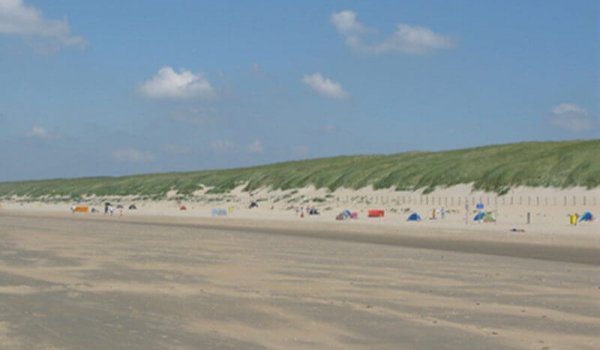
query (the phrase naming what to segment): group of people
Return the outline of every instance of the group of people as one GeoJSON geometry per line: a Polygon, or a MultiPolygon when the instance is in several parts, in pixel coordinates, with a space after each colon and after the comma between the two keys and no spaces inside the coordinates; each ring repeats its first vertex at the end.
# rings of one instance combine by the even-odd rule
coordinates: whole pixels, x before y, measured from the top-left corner
{"type": "Polygon", "coordinates": [[[305,214],[305,210],[307,215],[320,215],[320,213],[316,207],[309,207],[305,208],[303,207],[299,207],[301,208],[296,208],[296,212],[298,212],[300,213],[300,217],[303,218],[305,214]]]}
{"type": "MultiPolygon", "coordinates": [[[[91,212],[92,213],[98,213],[101,211],[91,206],[91,208],[84,204],[75,204],[70,207],[71,212],[74,213],[78,212],[85,213],[91,212]]],[[[114,215],[115,211],[115,207],[111,203],[106,201],[104,204],[104,215],[114,215]]],[[[119,214],[122,215],[124,209],[123,205],[119,204],[116,207],[119,211],[119,214]]],[[[128,208],[130,210],[136,210],[137,208],[135,204],[131,204],[128,208]]]]}
{"type": "Polygon", "coordinates": [[[114,214],[114,210],[113,206],[109,203],[105,203],[104,214],[107,215],[107,214],[112,216],[114,214]]]}

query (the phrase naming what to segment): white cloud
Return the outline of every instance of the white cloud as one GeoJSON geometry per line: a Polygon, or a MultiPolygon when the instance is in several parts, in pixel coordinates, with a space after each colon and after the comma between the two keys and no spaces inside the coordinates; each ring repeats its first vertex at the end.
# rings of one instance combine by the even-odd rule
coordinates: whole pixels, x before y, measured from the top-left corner
{"type": "Polygon", "coordinates": [[[215,152],[220,152],[218,153],[225,152],[229,152],[233,150],[235,146],[231,141],[219,139],[215,140],[210,143],[210,149],[211,149],[215,152]]]}
{"type": "Polygon", "coordinates": [[[126,149],[121,149],[113,151],[112,155],[113,159],[119,162],[130,163],[146,163],[150,162],[154,160],[154,156],[150,153],[131,148],[126,149]]]}
{"type": "Polygon", "coordinates": [[[404,24],[398,24],[395,32],[390,36],[377,42],[366,43],[366,34],[376,32],[358,22],[356,13],[352,11],[347,10],[332,14],[331,21],[337,30],[345,39],[346,45],[356,51],[373,54],[399,53],[414,54],[423,54],[438,49],[454,47],[454,41],[448,37],[435,33],[430,29],[423,27],[404,24]]]}
{"type": "Polygon", "coordinates": [[[315,73],[311,75],[307,75],[303,76],[302,81],[304,83],[320,94],[327,97],[339,99],[343,99],[348,97],[349,95],[342,87],[339,83],[333,81],[328,78],[324,77],[319,73],[315,73]]]}
{"type": "Polygon", "coordinates": [[[563,103],[553,108],[552,112],[555,114],[575,113],[578,114],[587,114],[586,110],[576,105],[572,104],[563,103]]]}
{"type": "Polygon", "coordinates": [[[247,147],[247,151],[251,153],[261,153],[264,151],[264,147],[262,141],[258,139],[256,139],[250,143],[247,147]]]}
{"type": "Polygon", "coordinates": [[[332,14],[331,17],[331,21],[340,33],[346,35],[353,35],[363,33],[368,31],[366,27],[357,21],[357,16],[355,12],[346,10],[340,12],[332,14]]]}
{"type": "Polygon", "coordinates": [[[44,18],[42,13],[35,7],[27,5],[21,0],[0,0],[0,34],[14,35],[37,40],[45,47],[45,51],[55,51],[63,47],[73,46],[78,47],[83,47],[87,45],[87,41],[83,37],[72,35],[69,23],[65,20],[53,20],[44,18]]]}
{"type": "Polygon", "coordinates": [[[598,124],[597,120],[585,109],[574,104],[562,103],[552,109],[550,120],[555,127],[572,132],[582,132],[595,130],[598,124]]]}
{"type": "Polygon", "coordinates": [[[215,92],[209,81],[204,78],[201,74],[196,75],[186,70],[181,70],[177,72],[168,65],[159,69],[156,75],[149,80],[143,83],[139,88],[140,92],[149,98],[180,99],[205,98],[213,97],[215,92]]]}
{"type": "Polygon", "coordinates": [[[427,28],[416,26],[412,26],[405,24],[399,24],[395,33],[384,41],[369,48],[374,53],[380,53],[397,52],[413,54],[419,54],[428,52],[437,49],[453,47],[453,42],[449,38],[436,34],[427,28]]]}
{"type": "Polygon", "coordinates": [[[35,126],[25,134],[29,137],[46,140],[47,140],[57,139],[61,137],[57,134],[53,133],[42,127],[36,126],[35,126]]]}

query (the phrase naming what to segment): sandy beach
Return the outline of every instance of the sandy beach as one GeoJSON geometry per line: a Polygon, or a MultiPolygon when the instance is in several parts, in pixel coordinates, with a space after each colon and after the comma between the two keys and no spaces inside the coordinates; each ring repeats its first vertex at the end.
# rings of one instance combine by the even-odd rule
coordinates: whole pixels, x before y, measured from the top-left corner
{"type": "Polygon", "coordinates": [[[539,232],[513,233],[490,226],[438,227],[434,224],[392,226],[380,223],[266,219],[136,215],[123,216],[81,215],[46,210],[5,210],[0,211],[0,287],[1,301],[0,348],[55,349],[198,349],[282,349],[347,348],[370,349],[597,349],[600,326],[600,239],[592,232],[557,233],[539,232]]]}
{"type": "Polygon", "coordinates": [[[600,59],[599,31],[600,1],[114,1],[0,0],[0,307],[0,350],[178,350],[213,349],[308,350],[319,349],[362,350],[600,350],[600,59]]]}
{"type": "Polygon", "coordinates": [[[600,214],[600,189],[570,188],[566,189],[518,187],[503,195],[473,190],[472,185],[462,185],[438,189],[430,193],[419,191],[397,191],[393,189],[375,189],[368,187],[356,190],[340,189],[333,191],[311,187],[283,191],[265,188],[251,192],[244,191],[245,184],[228,193],[212,194],[208,187],[189,196],[170,191],[164,199],[149,199],[142,196],[91,196],[82,198],[77,202],[66,199],[46,198],[0,198],[0,210],[57,213],[68,213],[73,205],[82,205],[97,210],[96,216],[103,215],[104,203],[110,202],[115,210],[113,215],[127,217],[176,217],[181,219],[206,218],[215,217],[215,210],[219,212],[218,218],[223,220],[242,219],[251,222],[279,221],[288,225],[294,225],[305,220],[301,227],[314,224],[341,224],[343,228],[366,225],[413,230],[415,226],[427,228],[424,232],[436,230],[491,232],[507,232],[513,229],[529,234],[595,234],[600,232],[600,223],[597,219],[600,214]],[[570,224],[570,214],[582,215],[589,211],[596,217],[595,221],[580,223],[575,226],[570,224]],[[484,223],[473,220],[478,212],[490,212],[495,222],[484,223]],[[336,221],[336,216],[345,210],[356,213],[358,220],[336,221]],[[368,218],[369,209],[384,209],[384,217],[368,218]],[[422,219],[418,222],[408,222],[407,218],[413,213],[418,213],[422,219]],[[307,208],[316,208],[320,215],[308,215],[307,208]],[[258,208],[248,209],[251,202],[257,202],[258,208]],[[127,210],[132,203],[136,206],[137,210],[127,210]]]}

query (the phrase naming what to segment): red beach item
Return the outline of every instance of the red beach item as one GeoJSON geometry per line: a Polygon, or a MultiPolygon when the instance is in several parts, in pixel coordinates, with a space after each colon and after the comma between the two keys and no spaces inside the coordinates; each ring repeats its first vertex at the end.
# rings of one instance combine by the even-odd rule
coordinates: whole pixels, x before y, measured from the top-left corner
{"type": "Polygon", "coordinates": [[[369,210],[368,211],[368,217],[384,217],[385,211],[386,210],[378,209],[371,209],[369,210]]]}

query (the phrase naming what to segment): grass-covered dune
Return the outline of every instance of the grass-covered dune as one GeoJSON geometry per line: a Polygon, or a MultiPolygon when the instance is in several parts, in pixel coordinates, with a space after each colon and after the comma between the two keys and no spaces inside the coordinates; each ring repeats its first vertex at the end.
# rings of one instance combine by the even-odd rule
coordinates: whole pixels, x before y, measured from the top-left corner
{"type": "Polygon", "coordinates": [[[318,188],[336,189],[342,187],[355,189],[371,185],[375,188],[395,188],[399,190],[415,190],[422,189],[427,192],[439,187],[473,183],[475,189],[504,193],[513,186],[554,187],[564,188],[575,186],[594,188],[600,185],[600,140],[519,143],[440,152],[415,152],[387,155],[347,156],[288,162],[247,168],[177,173],[169,173],[115,177],[101,177],[0,183],[0,198],[16,195],[33,197],[50,196],[75,198],[88,195],[106,196],[133,195],[157,198],[164,197],[169,190],[176,190],[180,194],[186,195],[204,187],[210,187],[212,193],[226,192],[242,184],[246,184],[246,190],[250,191],[258,188],[289,189],[312,185],[318,188]]]}

